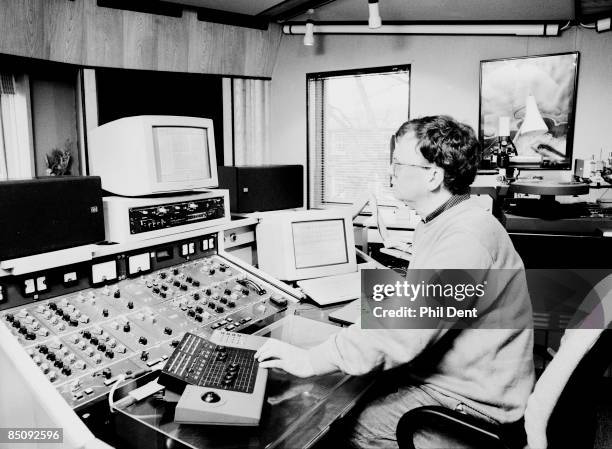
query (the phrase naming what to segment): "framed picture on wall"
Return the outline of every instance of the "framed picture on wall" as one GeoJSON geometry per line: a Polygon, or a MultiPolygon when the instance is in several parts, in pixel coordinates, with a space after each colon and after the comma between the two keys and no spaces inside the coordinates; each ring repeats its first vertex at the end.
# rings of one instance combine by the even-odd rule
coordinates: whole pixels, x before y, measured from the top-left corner
{"type": "Polygon", "coordinates": [[[480,72],[480,103],[479,136],[486,160],[501,137],[508,137],[516,149],[517,155],[510,158],[514,165],[529,168],[571,169],[579,54],[578,52],[481,61],[480,72]]]}

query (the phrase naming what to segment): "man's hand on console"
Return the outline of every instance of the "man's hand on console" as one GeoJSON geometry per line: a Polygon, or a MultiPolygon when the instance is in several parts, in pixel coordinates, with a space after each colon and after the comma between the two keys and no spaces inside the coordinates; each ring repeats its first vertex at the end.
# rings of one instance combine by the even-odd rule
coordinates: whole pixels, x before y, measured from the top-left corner
{"type": "Polygon", "coordinates": [[[292,375],[303,378],[312,376],[315,374],[308,355],[307,351],[287,343],[274,339],[270,339],[259,348],[254,356],[263,368],[279,368],[292,375]]]}

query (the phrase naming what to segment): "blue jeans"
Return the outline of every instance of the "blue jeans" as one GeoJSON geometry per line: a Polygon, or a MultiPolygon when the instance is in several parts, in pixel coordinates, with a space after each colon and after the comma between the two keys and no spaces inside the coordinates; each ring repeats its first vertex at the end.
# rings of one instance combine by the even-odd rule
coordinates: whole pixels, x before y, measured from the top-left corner
{"type": "MultiPolygon", "coordinates": [[[[352,433],[349,438],[350,445],[356,448],[389,449],[397,449],[396,430],[399,419],[408,411],[423,406],[441,406],[475,416],[486,421],[495,423],[493,419],[471,408],[452,397],[445,395],[426,385],[411,385],[397,388],[390,392],[386,391],[380,392],[372,398],[368,398],[365,404],[360,408],[351,424],[352,433]]],[[[415,438],[415,447],[419,449],[440,448],[461,448],[468,447],[455,440],[441,437],[430,432],[419,432],[415,438]]]]}

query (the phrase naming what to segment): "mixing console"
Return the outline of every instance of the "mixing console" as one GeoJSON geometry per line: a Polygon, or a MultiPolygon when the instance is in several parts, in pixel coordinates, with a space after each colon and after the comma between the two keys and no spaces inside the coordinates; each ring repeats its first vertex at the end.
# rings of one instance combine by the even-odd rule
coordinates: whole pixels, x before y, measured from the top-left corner
{"type": "Polygon", "coordinates": [[[276,290],[260,281],[218,255],[214,254],[203,258],[152,271],[145,275],[36,302],[23,307],[14,307],[0,312],[0,319],[12,332],[44,374],[57,388],[71,406],[80,407],[107,393],[119,374],[126,374],[136,377],[158,367],[169,357],[186,332],[209,337],[214,330],[242,331],[254,323],[272,317],[285,309],[286,299],[276,290]]]}

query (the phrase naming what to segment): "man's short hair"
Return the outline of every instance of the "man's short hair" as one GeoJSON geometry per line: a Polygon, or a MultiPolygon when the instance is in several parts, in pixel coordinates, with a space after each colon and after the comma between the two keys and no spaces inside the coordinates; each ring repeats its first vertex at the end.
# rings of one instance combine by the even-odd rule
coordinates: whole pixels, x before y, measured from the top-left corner
{"type": "Polygon", "coordinates": [[[395,135],[395,139],[398,140],[407,133],[413,132],[418,141],[417,148],[426,160],[444,169],[444,186],[453,194],[463,194],[469,192],[469,187],[475,179],[478,165],[480,161],[480,145],[473,129],[469,126],[459,122],[448,116],[429,116],[410,120],[401,125],[395,135]]]}

